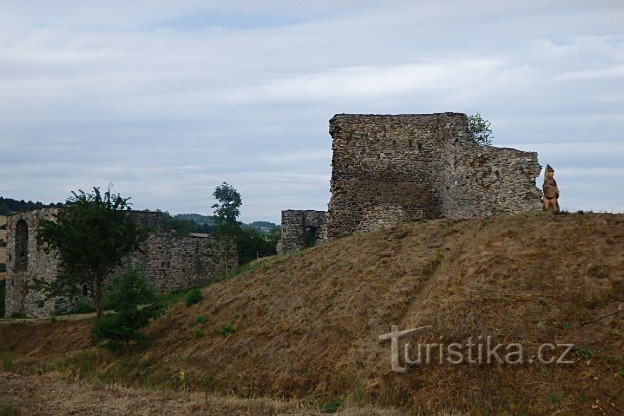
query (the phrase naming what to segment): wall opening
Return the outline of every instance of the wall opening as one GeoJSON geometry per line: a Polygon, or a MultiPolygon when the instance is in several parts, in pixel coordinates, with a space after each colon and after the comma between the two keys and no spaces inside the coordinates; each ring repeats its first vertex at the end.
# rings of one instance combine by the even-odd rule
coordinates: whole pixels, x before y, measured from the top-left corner
{"type": "Polygon", "coordinates": [[[27,270],[28,264],[28,235],[29,233],[28,226],[25,220],[22,219],[17,222],[16,226],[15,235],[15,271],[23,271],[27,270]]]}
{"type": "Polygon", "coordinates": [[[304,244],[306,248],[308,248],[313,246],[317,243],[318,237],[318,229],[317,227],[307,226],[309,227],[305,227],[304,234],[304,244]]]}

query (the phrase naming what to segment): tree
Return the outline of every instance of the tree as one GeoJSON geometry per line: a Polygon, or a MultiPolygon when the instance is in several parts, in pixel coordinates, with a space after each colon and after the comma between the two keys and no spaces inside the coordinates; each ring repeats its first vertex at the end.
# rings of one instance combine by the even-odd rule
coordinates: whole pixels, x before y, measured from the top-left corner
{"type": "Polygon", "coordinates": [[[117,350],[123,345],[127,346],[132,342],[143,343],[148,337],[140,330],[148,325],[150,319],[161,315],[163,308],[157,303],[155,294],[135,267],[119,275],[114,277],[103,302],[115,312],[103,316],[96,321],[92,329],[92,340],[95,345],[99,345],[112,350],[117,350]]]}
{"type": "Polygon", "coordinates": [[[491,145],[493,137],[491,127],[490,129],[491,124],[488,120],[484,119],[478,112],[474,115],[470,115],[468,118],[469,122],[469,128],[472,138],[474,142],[480,145],[491,145]]]}
{"type": "Polygon", "coordinates": [[[121,266],[122,259],[131,252],[139,249],[141,243],[146,240],[149,230],[138,223],[137,218],[128,212],[130,208],[129,198],[125,198],[118,194],[112,194],[110,188],[104,194],[96,186],[91,194],[80,190],[67,200],[66,206],[58,211],[54,220],[41,220],[36,237],[38,245],[48,252],[53,251],[57,253],[60,271],[53,282],[38,281],[37,286],[45,291],[48,296],[61,295],[72,296],[78,294],[81,288],[86,287],[94,302],[98,318],[102,316],[102,288],[104,280],[121,266]]]}
{"type": "Polygon", "coordinates": [[[232,227],[240,226],[238,221],[238,217],[240,214],[240,208],[242,204],[242,200],[240,195],[237,190],[226,182],[216,188],[212,196],[219,202],[211,206],[216,210],[214,212],[217,225],[232,227]]]}

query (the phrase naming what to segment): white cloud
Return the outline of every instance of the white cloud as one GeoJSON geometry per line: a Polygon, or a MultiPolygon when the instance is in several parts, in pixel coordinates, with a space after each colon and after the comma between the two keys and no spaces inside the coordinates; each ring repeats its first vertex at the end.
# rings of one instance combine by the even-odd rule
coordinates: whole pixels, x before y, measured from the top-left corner
{"type": "MultiPolygon", "coordinates": [[[[67,197],[69,190],[113,181],[140,206],[174,211],[209,210],[211,189],[225,179],[243,191],[245,217],[278,220],[280,208],[324,208],[328,200],[331,156],[327,121],[333,114],[346,112],[419,113],[446,111],[480,112],[493,122],[496,144],[539,150],[543,165],[547,160],[560,167],[567,197],[574,195],[574,205],[597,204],[581,175],[569,175],[568,170],[586,171],[588,177],[605,168],[603,182],[612,189],[619,189],[618,169],[624,126],[624,34],[622,30],[623,7],[619,1],[536,1],[521,2],[381,1],[258,2],[254,1],[176,2],[155,0],[130,2],[105,1],[0,2],[0,148],[0,193],[13,197],[54,201],[67,197]]],[[[624,196],[621,192],[604,204],[622,209],[624,196]]]]}

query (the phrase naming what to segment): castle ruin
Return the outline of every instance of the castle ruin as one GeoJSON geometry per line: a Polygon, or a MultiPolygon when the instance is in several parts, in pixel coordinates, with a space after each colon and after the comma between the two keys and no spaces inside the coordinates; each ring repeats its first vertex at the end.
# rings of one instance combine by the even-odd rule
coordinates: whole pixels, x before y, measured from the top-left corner
{"type": "MultiPolygon", "coordinates": [[[[160,212],[138,211],[130,211],[129,215],[136,215],[140,223],[150,228],[151,232],[139,251],[129,254],[123,261],[123,268],[137,267],[148,283],[156,293],[178,290],[205,285],[215,278],[228,273],[238,266],[238,257],[236,246],[232,241],[206,236],[189,235],[185,236],[176,235],[168,230],[165,224],[165,214],[160,212]]],[[[36,278],[49,282],[55,278],[59,270],[58,260],[55,252],[46,252],[36,244],[37,227],[42,219],[53,220],[60,208],[44,208],[37,210],[19,213],[9,216],[7,223],[7,263],[5,309],[6,316],[17,314],[29,317],[42,317],[70,311],[79,299],[88,299],[89,287],[79,288],[83,295],[76,298],[61,296],[47,298],[43,292],[35,290],[30,286],[36,278]]]]}
{"type": "MultiPolygon", "coordinates": [[[[541,194],[534,182],[541,170],[536,153],[507,148],[478,145],[472,140],[467,115],[458,113],[403,115],[371,115],[337,114],[330,121],[330,133],[333,139],[331,199],[323,219],[324,234],[316,242],[329,241],[354,234],[393,226],[404,222],[440,218],[473,218],[536,211],[541,208],[541,194]]],[[[309,212],[288,210],[282,213],[282,239],[279,252],[287,252],[306,246],[305,234],[306,222],[293,220],[291,212],[309,212]]],[[[315,211],[320,218],[321,212],[315,211]]]]}

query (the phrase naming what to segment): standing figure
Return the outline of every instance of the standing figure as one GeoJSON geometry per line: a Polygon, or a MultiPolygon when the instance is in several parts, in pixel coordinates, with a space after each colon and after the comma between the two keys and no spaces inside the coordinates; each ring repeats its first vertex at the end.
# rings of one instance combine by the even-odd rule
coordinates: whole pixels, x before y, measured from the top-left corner
{"type": "Polygon", "coordinates": [[[559,190],[556,182],[554,178],[554,169],[549,165],[547,165],[546,168],[543,185],[543,211],[552,212],[559,212],[559,206],[558,202],[559,194],[559,190]]]}

